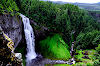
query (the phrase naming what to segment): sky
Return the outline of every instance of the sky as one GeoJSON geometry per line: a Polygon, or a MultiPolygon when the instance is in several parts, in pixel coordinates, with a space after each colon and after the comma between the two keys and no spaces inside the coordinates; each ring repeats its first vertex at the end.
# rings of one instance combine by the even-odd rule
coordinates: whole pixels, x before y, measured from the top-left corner
{"type": "Polygon", "coordinates": [[[74,2],[83,3],[96,3],[100,2],[100,0],[49,0],[52,1],[58,1],[69,2],[76,3],[74,2]]]}

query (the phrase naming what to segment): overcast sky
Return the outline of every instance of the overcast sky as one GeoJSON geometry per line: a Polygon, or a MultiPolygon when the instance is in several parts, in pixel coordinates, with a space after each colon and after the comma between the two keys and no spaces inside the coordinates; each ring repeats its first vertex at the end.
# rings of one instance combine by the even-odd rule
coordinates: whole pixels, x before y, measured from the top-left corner
{"type": "Polygon", "coordinates": [[[85,3],[96,3],[100,2],[100,0],[49,0],[52,1],[60,1],[67,2],[71,2],[76,3],[74,2],[85,3]]]}

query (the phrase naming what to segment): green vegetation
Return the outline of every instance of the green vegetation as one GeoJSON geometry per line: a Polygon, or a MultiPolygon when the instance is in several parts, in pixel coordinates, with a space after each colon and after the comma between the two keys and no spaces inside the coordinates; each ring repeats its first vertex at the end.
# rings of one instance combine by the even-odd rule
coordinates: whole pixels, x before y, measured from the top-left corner
{"type": "MultiPolygon", "coordinates": [[[[18,0],[17,3],[21,3],[20,4],[19,8],[21,9],[20,12],[32,19],[36,22],[37,22],[38,25],[41,25],[46,27],[51,30],[52,30],[52,34],[54,32],[61,33],[65,42],[70,46],[71,46],[72,39],[73,40],[78,42],[76,43],[80,43],[78,41],[80,40],[76,40],[80,35],[80,33],[84,33],[87,34],[85,33],[91,34],[87,32],[92,32],[92,30],[95,30],[96,32],[100,30],[100,23],[96,22],[88,13],[88,12],[82,9],[81,9],[77,6],[70,4],[65,4],[59,5],[61,4],[55,4],[51,2],[46,1],[48,2],[46,2],[37,0],[20,0],[20,1],[18,0]],[[72,37],[73,34],[73,39],[72,37]]],[[[88,43],[87,41],[87,45],[90,45],[89,41],[88,43]]],[[[91,49],[87,47],[85,47],[88,49],[91,49]]],[[[95,40],[99,40],[98,38],[95,40]]],[[[81,48],[80,46],[79,49],[81,48]]],[[[85,49],[84,46],[83,48],[85,49]]],[[[83,46],[83,43],[82,44],[83,46]]],[[[85,44],[86,46],[86,43],[85,44]]]]}
{"type": "Polygon", "coordinates": [[[100,43],[97,48],[96,46],[96,54],[93,56],[97,57],[93,60],[96,60],[94,62],[94,66],[99,66],[100,64],[100,43]]]}
{"type": "Polygon", "coordinates": [[[76,64],[74,65],[79,66],[93,66],[95,60],[93,59],[97,58],[93,55],[96,54],[96,51],[92,49],[93,50],[76,50],[76,53],[78,53],[78,55],[74,55],[74,56],[76,59],[76,64]]]}
{"type": "Polygon", "coordinates": [[[31,19],[33,19],[37,24],[39,26],[34,28],[37,30],[41,30],[40,26],[43,26],[49,28],[47,29],[52,31],[49,33],[59,33],[62,37],[62,38],[58,35],[54,35],[53,37],[48,34],[50,36],[43,40],[39,42],[41,43],[37,46],[39,46],[41,50],[39,51],[46,57],[53,58],[62,59],[66,58],[68,60],[70,57],[70,55],[66,56],[68,55],[65,54],[69,54],[69,50],[73,41],[77,41],[76,42],[74,47],[77,53],[80,53],[77,55],[75,55],[78,61],[83,61],[81,62],[76,63],[76,65],[84,65],[84,64],[88,66],[92,64],[93,64],[95,56],[93,59],[93,54],[95,54],[95,50],[91,50],[98,46],[99,43],[100,45],[100,23],[95,21],[94,19],[88,12],[88,11],[81,9],[77,6],[70,4],[55,4],[51,2],[47,2],[36,0],[16,0],[16,1],[18,5],[21,10],[19,11],[31,19]],[[87,56],[91,59],[86,59],[82,58],[82,57],[86,56],[81,53],[87,51],[88,51],[89,56],[88,54],[87,56]],[[65,45],[59,41],[63,40],[64,44],[65,45]],[[84,49],[84,51],[80,50],[80,51],[77,49],[84,49]],[[69,47],[66,46],[68,45],[69,47]],[[62,39],[59,39],[60,38],[62,39]],[[86,50],[87,49],[89,50],[86,50]],[[68,50],[68,53],[67,52],[68,50]]]}
{"type": "MultiPolygon", "coordinates": [[[[36,0],[0,0],[0,14],[11,14],[12,16],[16,15],[16,14],[18,11],[25,15],[31,19],[32,19],[38,24],[36,25],[31,25],[35,27],[34,29],[36,30],[40,30],[40,32],[42,28],[41,28],[42,26],[47,28],[48,30],[48,34],[50,30],[51,35],[52,34],[57,33],[53,36],[52,36],[49,34],[45,40],[41,40],[38,45],[40,49],[39,51],[46,57],[51,59],[58,59],[69,60],[67,59],[71,58],[69,51],[72,43],[74,41],[76,41],[74,48],[76,51],[75,53],[78,53],[78,55],[74,55],[77,61],[75,65],[78,66],[92,66],[94,63],[94,66],[96,66],[100,65],[100,30],[100,22],[95,22],[99,20],[100,20],[99,18],[95,19],[97,17],[92,17],[88,12],[88,11],[81,9],[77,6],[70,4],[55,4],[51,2],[45,1],[47,2],[36,0]],[[87,55],[84,55],[84,53],[87,53],[87,55]],[[95,49],[94,51],[95,47],[97,47],[96,50],[95,49]],[[17,8],[19,7],[19,9],[17,8]],[[18,7],[17,6],[18,4],[18,7]],[[80,50],[81,49],[83,50],[80,50]],[[86,50],[87,49],[89,50],[86,50]]],[[[25,55],[25,47],[20,47],[22,46],[18,47],[17,47],[15,51],[20,52],[24,55],[25,55]]],[[[64,66],[67,64],[57,64],[53,66],[64,66]]],[[[96,12],[98,14],[100,13],[99,9],[98,11],[93,11],[96,12]]],[[[25,56],[23,56],[23,59],[25,59],[25,56]]],[[[89,7],[92,6],[91,4],[89,7]]],[[[98,6],[97,9],[99,8],[98,6]]],[[[89,12],[91,12],[90,10],[89,12]]],[[[85,8],[85,5],[84,6],[85,8]]],[[[94,7],[93,8],[94,10],[94,7]]],[[[25,60],[24,61],[25,63],[25,60]]]]}
{"type": "Polygon", "coordinates": [[[49,58],[59,59],[68,60],[70,58],[71,58],[68,48],[68,45],[63,41],[62,37],[58,34],[54,35],[53,37],[49,37],[46,39],[41,41],[40,44],[41,48],[40,46],[41,50],[42,54],[43,52],[43,55],[49,58]]]}
{"type": "Polygon", "coordinates": [[[88,61],[89,63],[89,60],[93,60],[94,58],[93,57],[96,52],[96,51],[92,49],[90,50],[82,50],[84,51],[80,50],[76,50],[76,53],[78,53],[78,55],[75,55],[75,57],[77,60],[78,61],[82,61],[87,60],[81,57],[87,56],[88,60],[89,59],[88,61]]]}
{"type": "Polygon", "coordinates": [[[13,0],[0,0],[0,13],[5,14],[11,14],[13,16],[18,10],[19,12],[19,10],[16,4],[13,0]]]}
{"type": "Polygon", "coordinates": [[[82,49],[87,49],[88,48],[89,49],[97,47],[100,42],[100,31],[96,30],[93,30],[93,31],[85,33],[80,33],[76,39],[77,43],[76,42],[77,46],[76,44],[78,50],[79,49],[81,48],[82,49]]]}
{"type": "Polygon", "coordinates": [[[66,64],[57,64],[51,65],[52,64],[47,64],[44,66],[94,66],[90,63],[84,63],[80,62],[72,65],[66,64]]]}

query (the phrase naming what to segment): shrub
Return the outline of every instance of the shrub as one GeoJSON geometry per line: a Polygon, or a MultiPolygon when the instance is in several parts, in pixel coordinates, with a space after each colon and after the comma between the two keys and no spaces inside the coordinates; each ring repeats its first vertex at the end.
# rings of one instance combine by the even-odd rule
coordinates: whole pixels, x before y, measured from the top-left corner
{"type": "Polygon", "coordinates": [[[76,66],[86,66],[86,64],[82,62],[78,62],[80,63],[76,63],[76,66]]]}
{"type": "Polygon", "coordinates": [[[100,53],[100,43],[97,48],[96,46],[96,50],[99,55],[100,53]]]}
{"type": "Polygon", "coordinates": [[[94,61],[94,65],[92,66],[100,66],[100,62],[98,61],[94,61]]]}
{"type": "Polygon", "coordinates": [[[86,66],[93,66],[91,63],[87,63],[86,66]]]}
{"type": "Polygon", "coordinates": [[[94,66],[99,66],[100,64],[100,43],[97,48],[96,46],[96,50],[97,52],[94,56],[96,57],[94,62],[94,66]]]}
{"type": "Polygon", "coordinates": [[[16,1],[10,0],[0,0],[0,13],[7,14],[9,13],[13,16],[18,10],[19,12],[19,10],[15,2],[16,1]]]}

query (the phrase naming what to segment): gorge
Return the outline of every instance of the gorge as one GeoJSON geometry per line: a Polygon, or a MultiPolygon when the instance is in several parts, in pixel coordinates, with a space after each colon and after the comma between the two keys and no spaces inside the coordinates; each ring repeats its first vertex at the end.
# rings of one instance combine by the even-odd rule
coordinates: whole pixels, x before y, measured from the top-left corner
{"type": "Polygon", "coordinates": [[[72,3],[66,4],[57,4],[53,2],[49,1],[35,0],[0,0],[0,66],[5,66],[9,65],[16,66],[23,66],[21,65],[28,66],[99,66],[100,64],[100,18],[100,11],[90,11],[83,9],[82,9],[78,6],[71,4],[72,3]],[[10,51],[14,49],[14,53],[13,53],[10,51]],[[7,38],[8,36],[9,38],[9,39],[7,38]],[[8,40],[11,39],[10,41],[8,40]]]}

